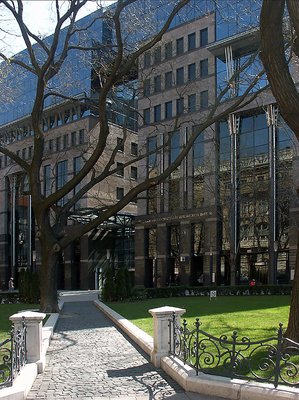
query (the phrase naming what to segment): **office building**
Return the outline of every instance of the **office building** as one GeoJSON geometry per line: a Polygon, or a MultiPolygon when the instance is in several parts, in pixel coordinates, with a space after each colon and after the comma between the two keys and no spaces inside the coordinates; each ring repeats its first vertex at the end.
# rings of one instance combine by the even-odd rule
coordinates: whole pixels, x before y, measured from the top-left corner
{"type": "MultiPolygon", "coordinates": [[[[297,238],[297,201],[294,189],[297,183],[297,140],[280,116],[274,99],[269,90],[265,90],[250,103],[231,111],[206,129],[199,135],[187,157],[168,179],[156,188],[148,190],[138,202],[138,216],[135,223],[136,237],[136,252],[135,275],[137,285],[151,287],[177,284],[192,285],[223,285],[248,284],[250,279],[255,279],[258,284],[279,284],[288,283],[293,279],[297,238]]],[[[193,131],[197,129],[212,109],[222,90],[226,90],[221,103],[223,108],[232,103],[247,90],[249,84],[260,69],[260,60],[250,61],[259,47],[258,17],[261,1],[245,1],[222,2],[197,19],[172,28],[163,37],[160,43],[140,60],[139,82],[143,92],[138,102],[140,118],[139,147],[147,149],[150,153],[146,161],[140,164],[139,171],[144,176],[154,176],[167,168],[175,159],[193,131]],[[239,74],[234,73],[247,63],[247,67],[239,74]],[[242,17],[246,8],[246,18],[242,17]]],[[[249,94],[262,88],[267,84],[266,77],[262,75],[258,85],[249,94]]]]}

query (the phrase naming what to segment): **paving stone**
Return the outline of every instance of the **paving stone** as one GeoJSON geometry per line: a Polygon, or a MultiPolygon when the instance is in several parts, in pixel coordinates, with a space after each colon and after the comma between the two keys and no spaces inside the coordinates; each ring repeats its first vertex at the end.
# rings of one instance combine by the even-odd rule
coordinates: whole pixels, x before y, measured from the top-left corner
{"type": "Polygon", "coordinates": [[[125,336],[90,302],[74,302],[72,303],[65,303],[46,357],[46,367],[43,374],[38,375],[32,388],[28,395],[27,400],[73,400],[77,399],[96,400],[160,400],[164,399],[175,400],[214,400],[196,395],[189,397],[178,384],[171,379],[160,369],[156,369],[149,361],[148,356],[138,348],[125,336]]]}

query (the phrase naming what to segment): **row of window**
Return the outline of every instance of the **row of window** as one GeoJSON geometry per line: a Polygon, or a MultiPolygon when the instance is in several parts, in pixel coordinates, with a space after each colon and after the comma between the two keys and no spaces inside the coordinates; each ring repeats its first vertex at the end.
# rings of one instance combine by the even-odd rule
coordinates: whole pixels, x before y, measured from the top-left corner
{"type": "Polygon", "coordinates": [[[76,131],[71,132],[71,134],[65,134],[54,139],[49,139],[49,140],[45,142],[45,151],[49,153],[57,152],[61,151],[66,150],[70,147],[73,147],[79,145],[83,145],[86,141],[85,134],[85,130],[81,128],[78,132],[76,131]]]}
{"type": "MultiPolygon", "coordinates": [[[[87,115],[90,112],[86,109],[78,106],[78,107],[65,110],[61,112],[48,116],[43,119],[43,132],[53,128],[61,126],[70,122],[73,122],[87,115]]],[[[11,143],[25,139],[25,138],[34,136],[33,128],[29,125],[24,125],[24,126],[16,128],[5,133],[1,135],[0,142],[1,145],[7,145],[11,143]]]]}
{"type": "MultiPolygon", "coordinates": [[[[120,162],[117,162],[116,167],[117,168],[116,175],[122,177],[124,177],[124,164],[120,162]]],[[[130,178],[134,180],[137,180],[138,171],[137,168],[138,167],[132,166],[130,168],[130,178]]]]}
{"type": "MultiPolygon", "coordinates": [[[[56,139],[51,139],[45,142],[45,152],[52,153],[62,151],[67,149],[71,146],[81,145],[85,143],[85,131],[86,130],[82,129],[77,132],[75,131],[70,134],[65,134],[62,136],[54,138],[56,139]]],[[[32,159],[33,153],[33,146],[29,146],[28,148],[24,148],[16,151],[16,155],[24,160],[28,160],[32,159]]],[[[8,166],[10,162],[9,157],[5,156],[0,156],[0,169],[8,166]]]]}
{"type": "MultiPolygon", "coordinates": [[[[138,144],[134,142],[131,142],[130,149],[130,154],[134,156],[137,156],[138,154],[138,144]]],[[[118,151],[120,152],[124,152],[124,143],[123,138],[117,137],[117,143],[118,151]]]]}
{"type": "Polygon", "coordinates": [[[71,109],[67,109],[61,112],[50,115],[44,118],[43,119],[43,131],[46,131],[53,128],[61,126],[70,122],[73,122],[78,120],[84,117],[85,116],[89,115],[89,110],[84,107],[77,106],[79,107],[72,107],[71,109]]]}
{"type": "MultiPolygon", "coordinates": [[[[51,139],[45,142],[45,152],[52,153],[62,151],[74,146],[81,145],[85,143],[85,133],[84,129],[78,131],[71,132],[71,134],[65,134],[61,136],[54,139],[51,139]]],[[[28,160],[32,159],[33,153],[33,146],[29,146],[28,148],[24,148],[16,151],[16,155],[24,160],[28,160]]],[[[0,157],[0,169],[8,166],[10,162],[10,158],[5,155],[0,157]]],[[[138,146],[136,142],[131,142],[131,155],[138,156],[138,146]]],[[[119,151],[122,152],[124,151],[123,140],[122,138],[117,138],[117,145],[119,145],[119,151]]],[[[135,174],[133,171],[131,177],[136,180],[137,176],[137,172],[136,174],[136,178],[134,178],[135,174]]]]}
{"type": "MultiPolygon", "coordinates": [[[[57,163],[55,167],[55,189],[57,190],[67,183],[68,177],[68,160],[64,160],[57,163]]],[[[50,195],[54,188],[52,187],[53,183],[53,169],[52,165],[48,164],[43,166],[43,191],[46,196],[50,195]]],[[[74,176],[79,172],[82,167],[82,159],[80,156],[73,158],[73,174],[74,176]]],[[[124,196],[124,188],[118,187],[116,189],[116,199],[121,200],[124,196]]],[[[137,168],[132,166],[131,169],[131,175],[132,179],[137,179],[137,168]]],[[[80,184],[74,188],[74,194],[76,194],[80,188],[80,184]]],[[[61,205],[65,204],[64,198],[58,203],[61,205]]],[[[135,200],[131,202],[137,202],[135,200]]]]}
{"type": "Polygon", "coordinates": [[[163,105],[159,104],[153,107],[153,113],[151,113],[151,108],[147,108],[143,110],[143,124],[148,125],[151,123],[158,123],[164,119],[166,120],[171,118],[175,115],[180,116],[186,112],[188,113],[196,111],[198,108],[202,110],[208,108],[208,91],[206,90],[199,93],[199,101],[197,107],[197,99],[198,95],[192,94],[187,97],[187,104],[185,104],[185,98],[183,97],[176,99],[176,101],[169,101],[164,103],[164,113],[162,116],[162,106],[163,105]],[[174,102],[176,105],[176,114],[173,112],[174,102]]]}
{"type": "MultiPolygon", "coordinates": [[[[196,63],[192,63],[187,66],[187,70],[183,67],[177,68],[174,76],[173,71],[169,71],[164,74],[164,89],[166,90],[172,88],[176,84],[177,86],[182,85],[186,82],[186,78],[188,82],[195,80],[198,76],[201,78],[207,77],[209,73],[208,63],[208,59],[202,59],[199,64],[199,70],[197,71],[196,63]]],[[[154,76],[153,83],[151,79],[145,79],[143,86],[143,92],[144,96],[148,96],[153,93],[157,93],[161,92],[162,88],[162,76],[160,75],[154,76]]]]}
{"type": "Polygon", "coordinates": [[[164,44],[164,47],[160,46],[155,47],[153,54],[149,51],[144,54],[144,68],[149,68],[151,65],[160,63],[163,59],[168,60],[175,56],[183,55],[187,51],[192,51],[199,47],[205,47],[208,43],[208,28],[204,28],[199,31],[199,35],[195,32],[191,33],[186,37],[181,37],[177,39],[174,42],[170,41],[164,44]]]}
{"type": "MultiPolygon", "coordinates": [[[[193,174],[196,175],[198,167],[204,164],[204,138],[201,134],[194,142],[192,147],[193,165],[193,174]]],[[[181,135],[180,131],[174,131],[169,134],[169,149],[168,154],[169,160],[169,164],[172,164],[179,155],[183,145],[181,142],[181,135]]],[[[157,136],[152,136],[147,139],[147,151],[153,154],[149,154],[147,160],[148,173],[150,173],[151,169],[157,166],[157,156],[158,140],[157,136]]],[[[192,130],[194,131],[197,128],[194,126],[192,130]]],[[[179,166],[177,170],[179,170],[179,166]]]]}

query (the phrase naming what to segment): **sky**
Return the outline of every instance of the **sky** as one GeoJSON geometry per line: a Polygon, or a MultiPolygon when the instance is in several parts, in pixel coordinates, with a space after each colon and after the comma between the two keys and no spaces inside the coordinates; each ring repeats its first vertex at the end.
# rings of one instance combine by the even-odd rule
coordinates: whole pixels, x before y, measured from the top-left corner
{"type": "MultiPolygon", "coordinates": [[[[53,28],[55,24],[55,16],[53,2],[50,0],[23,0],[24,8],[24,19],[30,29],[35,33],[41,36],[47,36],[53,33],[53,28]]],[[[2,4],[0,11],[0,51],[4,53],[6,56],[10,56],[24,49],[25,47],[24,43],[19,33],[18,27],[13,19],[4,9],[2,4]]],[[[113,0],[89,0],[85,6],[80,11],[78,19],[94,11],[101,6],[107,6],[113,2],[113,0]]],[[[60,0],[61,7],[67,6],[68,1],[60,0]]]]}

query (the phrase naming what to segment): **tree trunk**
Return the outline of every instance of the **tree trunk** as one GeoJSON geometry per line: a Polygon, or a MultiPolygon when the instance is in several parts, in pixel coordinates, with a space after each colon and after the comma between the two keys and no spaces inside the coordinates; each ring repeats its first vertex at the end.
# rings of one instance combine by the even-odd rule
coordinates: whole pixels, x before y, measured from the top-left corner
{"type": "Polygon", "coordinates": [[[42,262],[40,270],[40,290],[41,294],[40,303],[40,311],[49,313],[52,312],[59,312],[57,297],[57,277],[58,253],[53,251],[46,246],[42,246],[41,251],[41,256],[42,262]]]}
{"type": "Polygon", "coordinates": [[[296,261],[295,272],[292,290],[291,297],[290,311],[289,315],[288,326],[286,331],[285,336],[299,343],[299,328],[298,330],[299,324],[299,230],[298,232],[297,246],[296,255],[296,261]]]}

